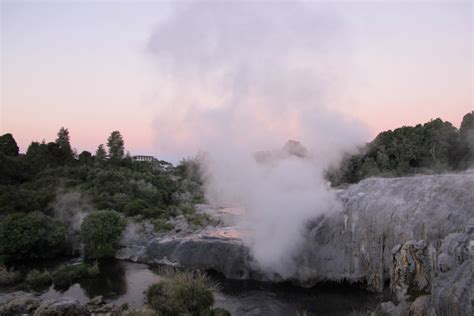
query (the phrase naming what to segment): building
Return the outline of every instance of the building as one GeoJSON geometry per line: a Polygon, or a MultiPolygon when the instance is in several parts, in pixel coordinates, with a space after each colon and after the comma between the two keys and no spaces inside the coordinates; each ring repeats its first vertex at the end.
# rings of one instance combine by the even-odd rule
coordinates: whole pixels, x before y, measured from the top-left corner
{"type": "Polygon", "coordinates": [[[154,156],[138,155],[136,155],[132,157],[134,161],[147,162],[153,162],[157,160],[154,156]]]}

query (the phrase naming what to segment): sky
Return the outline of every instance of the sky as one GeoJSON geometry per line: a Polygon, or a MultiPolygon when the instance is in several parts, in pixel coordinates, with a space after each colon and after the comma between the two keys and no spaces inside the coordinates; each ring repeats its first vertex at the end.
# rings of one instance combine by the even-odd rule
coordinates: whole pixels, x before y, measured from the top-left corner
{"type": "MultiPolygon", "coordinates": [[[[125,147],[133,154],[151,154],[163,159],[176,160],[185,153],[164,150],[159,144],[164,135],[157,135],[158,118],[166,100],[167,90],[179,90],[181,82],[177,81],[163,82],[162,70],[150,48],[150,42],[159,42],[164,33],[162,26],[190,3],[182,2],[133,1],[16,1],[1,0],[1,80],[0,133],[12,133],[24,153],[31,141],[54,140],[60,127],[68,127],[72,144],[78,151],[87,150],[94,152],[98,144],[105,143],[110,131],[120,130],[125,139],[125,147]]],[[[340,43],[330,51],[331,56],[341,57],[336,77],[329,79],[329,85],[337,86],[337,92],[325,99],[326,106],[350,119],[359,121],[367,130],[367,142],[380,131],[425,122],[438,116],[459,126],[462,116],[473,109],[473,3],[469,1],[336,1],[331,2],[313,1],[308,4],[321,12],[321,18],[331,15],[332,27],[339,31],[326,30],[331,41],[340,43]]],[[[276,3],[269,1],[261,1],[258,10],[270,10],[276,3]]],[[[300,63],[315,62],[309,53],[300,63]]],[[[183,56],[189,53],[183,48],[183,56]]]]}

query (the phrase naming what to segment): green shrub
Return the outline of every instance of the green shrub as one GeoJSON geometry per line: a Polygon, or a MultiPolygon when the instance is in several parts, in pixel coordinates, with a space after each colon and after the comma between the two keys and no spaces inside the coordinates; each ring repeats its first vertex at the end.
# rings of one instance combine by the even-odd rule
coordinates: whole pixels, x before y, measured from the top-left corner
{"type": "Polygon", "coordinates": [[[161,219],[157,219],[153,221],[153,223],[155,231],[160,232],[165,232],[170,231],[175,227],[171,224],[166,222],[165,220],[161,219]]]}
{"type": "Polygon", "coordinates": [[[201,273],[182,272],[180,273],[172,273],[166,276],[164,280],[149,287],[146,293],[147,300],[151,307],[162,315],[204,315],[207,313],[214,302],[213,290],[214,286],[207,277],[207,276],[201,273]]]}
{"type": "Polygon", "coordinates": [[[21,282],[22,281],[22,277],[20,273],[6,268],[4,265],[0,266],[0,286],[4,286],[13,285],[21,282]]]}
{"type": "Polygon", "coordinates": [[[142,200],[138,199],[129,202],[125,204],[124,209],[123,208],[124,213],[130,216],[139,215],[137,214],[142,214],[144,209],[145,209],[149,206],[142,200]]]}
{"type": "Polygon", "coordinates": [[[87,216],[82,223],[80,233],[82,239],[84,243],[86,256],[92,258],[98,258],[113,257],[118,246],[118,242],[126,225],[126,221],[116,212],[112,211],[97,211],[87,216]]]}
{"type": "Polygon", "coordinates": [[[17,213],[9,215],[0,223],[0,255],[9,260],[37,258],[49,258],[57,256],[65,251],[66,247],[66,230],[64,225],[56,220],[39,212],[34,212],[27,214],[17,213]]]}
{"type": "Polygon", "coordinates": [[[189,224],[195,227],[204,227],[210,224],[210,219],[208,215],[203,213],[198,213],[195,211],[192,213],[186,213],[185,216],[189,224]]]}
{"type": "Polygon", "coordinates": [[[53,281],[56,286],[61,288],[68,287],[76,281],[87,278],[92,278],[98,275],[100,271],[97,262],[93,266],[83,263],[73,265],[61,265],[53,272],[52,277],[53,281]]]}
{"type": "Polygon", "coordinates": [[[45,271],[41,272],[35,269],[30,271],[27,275],[26,279],[26,283],[30,285],[31,286],[36,287],[44,285],[48,285],[52,283],[52,278],[49,272],[45,271]]]}

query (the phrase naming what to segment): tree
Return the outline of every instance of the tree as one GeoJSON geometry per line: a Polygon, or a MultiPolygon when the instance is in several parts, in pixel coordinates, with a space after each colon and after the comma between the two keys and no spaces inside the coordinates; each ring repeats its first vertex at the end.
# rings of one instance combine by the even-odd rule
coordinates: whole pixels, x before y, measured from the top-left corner
{"type": "Polygon", "coordinates": [[[73,159],[73,152],[70,145],[70,139],[69,132],[67,128],[61,127],[57,135],[58,136],[55,142],[58,146],[61,153],[63,162],[69,161],[73,159]]]}
{"type": "Polygon", "coordinates": [[[126,221],[116,212],[112,211],[104,210],[91,213],[91,214],[86,217],[81,225],[80,234],[85,247],[86,256],[90,258],[100,258],[113,257],[118,246],[118,242],[126,225],[126,221]]]}
{"type": "Polygon", "coordinates": [[[62,253],[66,248],[66,230],[63,224],[54,219],[39,212],[33,212],[28,214],[18,213],[8,215],[0,224],[0,255],[5,258],[10,260],[36,258],[52,258],[62,253]]]}
{"type": "Polygon", "coordinates": [[[92,154],[88,151],[83,151],[78,157],[80,162],[84,164],[89,164],[93,161],[92,154]]]}
{"type": "Polygon", "coordinates": [[[2,153],[7,156],[18,156],[19,152],[19,147],[18,147],[16,142],[12,135],[13,134],[8,133],[1,136],[0,137],[0,153],[2,153]]]}
{"type": "Polygon", "coordinates": [[[461,158],[459,159],[461,167],[467,167],[474,162],[474,110],[473,112],[468,113],[464,116],[459,130],[460,138],[459,150],[461,158]]]}
{"type": "Polygon", "coordinates": [[[107,154],[103,144],[100,144],[97,149],[96,152],[96,161],[104,161],[106,158],[107,154]]]}
{"type": "Polygon", "coordinates": [[[109,137],[107,142],[107,146],[109,150],[109,158],[114,161],[122,159],[124,155],[124,141],[122,136],[120,132],[118,131],[113,131],[109,137]]]}

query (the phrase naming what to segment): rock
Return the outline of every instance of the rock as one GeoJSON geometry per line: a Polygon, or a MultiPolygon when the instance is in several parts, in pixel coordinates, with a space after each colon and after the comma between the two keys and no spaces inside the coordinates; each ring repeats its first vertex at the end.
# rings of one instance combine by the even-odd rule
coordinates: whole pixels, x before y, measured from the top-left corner
{"type": "Polygon", "coordinates": [[[35,312],[33,316],[77,316],[88,315],[88,312],[85,307],[81,305],[79,301],[73,298],[69,297],[63,297],[53,300],[47,300],[42,302],[35,312]]]}
{"type": "Polygon", "coordinates": [[[424,296],[419,296],[410,306],[409,312],[411,316],[428,316],[429,314],[429,310],[430,296],[428,295],[422,295],[424,296]]]}
{"type": "Polygon", "coordinates": [[[0,315],[10,315],[29,314],[34,312],[41,304],[41,300],[37,297],[32,294],[27,293],[19,291],[20,292],[16,292],[0,296],[0,315]]]}
{"type": "MultiPolygon", "coordinates": [[[[460,315],[466,311],[472,311],[474,240],[473,236],[474,226],[474,170],[459,173],[393,178],[373,178],[364,180],[337,192],[342,208],[313,219],[306,227],[306,241],[299,254],[294,259],[295,272],[285,278],[310,286],[322,281],[365,283],[367,288],[374,291],[382,291],[385,281],[392,279],[392,285],[400,299],[406,298],[414,300],[420,295],[431,294],[431,302],[438,315],[449,315],[448,310],[459,310],[460,315]]],[[[223,274],[228,278],[269,280],[280,281],[284,277],[277,275],[268,275],[258,269],[249,250],[239,238],[226,238],[203,232],[192,232],[175,236],[165,235],[152,237],[134,247],[130,246],[126,257],[145,263],[161,263],[204,270],[214,270],[223,274]]]]}
{"type": "Polygon", "coordinates": [[[469,316],[474,315],[474,260],[471,254],[471,248],[474,238],[474,234],[472,231],[469,235],[460,233],[450,234],[444,239],[440,248],[440,254],[438,257],[438,266],[439,268],[437,276],[433,281],[431,299],[431,305],[433,313],[437,315],[469,316]]]}
{"type": "Polygon", "coordinates": [[[87,311],[91,314],[102,315],[120,315],[120,314],[125,308],[120,307],[111,303],[106,302],[103,298],[102,296],[96,296],[87,303],[86,306],[87,311]]]}
{"type": "Polygon", "coordinates": [[[101,296],[97,296],[91,299],[87,304],[90,305],[101,305],[105,304],[103,297],[103,296],[99,295],[101,296]]]}
{"type": "Polygon", "coordinates": [[[430,293],[431,289],[431,284],[434,276],[436,257],[436,251],[429,243],[423,240],[413,241],[405,242],[402,246],[396,245],[392,251],[393,257],[391,268],[390,285],[392,292],[396,294],[398,300],[405,299],[407,295],[413,294],[414,298],[422,293],[430,293]]]}
{"type": "Polygon", "coordinates": [[[257,272],[252,268],[249,250],[245,247],[241,241],[235,241],[225,238],[214,237],[206,239],[201,236],[195,239],[196,235],[192,235],[187,237],[165,238],[166,239],[156,238],[151,240],[147,246],[147,263],[156,263],[160,264],[167,263],[171,263],[171,265],[203,270],[213,270],[221,273],[230,278],[237,279],[242,279],[257,278],[257,272]]]}

